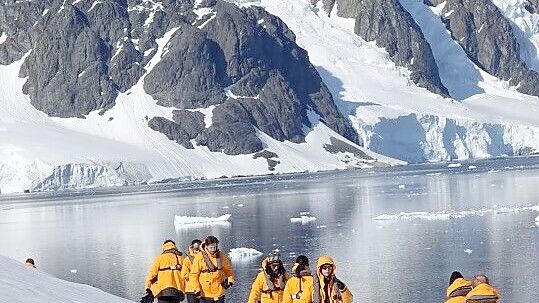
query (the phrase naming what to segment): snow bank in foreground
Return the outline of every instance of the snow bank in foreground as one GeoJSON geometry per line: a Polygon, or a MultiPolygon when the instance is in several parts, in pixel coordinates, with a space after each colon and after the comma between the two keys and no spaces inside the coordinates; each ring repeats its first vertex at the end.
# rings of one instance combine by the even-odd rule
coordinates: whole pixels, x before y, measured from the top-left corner
{"type": "Polygon", "coordinates": [[[416,220],[426,220],[430,221],[439,220],[445,220],[456,219],[471,216],[483,216],[487,214],[494,214],[517,213],[524,211],[537,210],[538,206],[531,206],[527,207],[501,207],[486,209],[459,211],[452,211],[432,212],[402,212],[398,214],[384,214],[374,217],[373,220],[380,221],[416,220]]]}
{"type": "Polygon", "coordinates": [[[234,262],[235,261],[247,261],[256,258],[260,257],[263,253],[252,248],[248,248],[242,247],[240,248],[232,248],[228,254],[234,262]]]}
{"type": "Polygon", "coordinates": [[[204,217],[186,216],[182,216],[176,215],[174,219],[174,223],[176,227],[180,226],[199,225],[217,224],[222,223],[227,223],[231,216],[231,214],[224,214],[224,215],[216,217],[204,217]]]}
{"type": "Polygon", "coordinates": [[[21,263],[0,255],[0,302],[18,303],[37,302],[72,303],[93,303],[97,302],[116,303],[127,303],[131,301],[111,295],[93,287],[86,285],[68,282],[51,276],[39,270],[27,268],[21,263]]]}

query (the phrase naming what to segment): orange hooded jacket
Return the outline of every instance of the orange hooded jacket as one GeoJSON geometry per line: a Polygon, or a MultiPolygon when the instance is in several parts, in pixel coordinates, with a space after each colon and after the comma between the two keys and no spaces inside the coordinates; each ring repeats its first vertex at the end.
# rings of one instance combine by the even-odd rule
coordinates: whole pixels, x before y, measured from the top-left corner
{"type": "Polygon", "coordinates": [[[329,302],[332,303],[351,303],[353,299],[353,296],[349,289],[345,286],[344,289],[338,289],[335,276],[336,268],[335,264],[332,258],[328,256],[321,256],[318,260],[317,265],[317,269],[316,273],[320,284],[318,290],[316,289],[316,285],[314,286],[314,290],[319,292],[320,296],[319,297],[320,301],[318,302],[316,296],[313,295],[313,302],[317,303],[325,302],[326,296],[325,287],[326,289],[326,282],[321,272],[321,267],[325,264],[329,264],[333,266],[333,271],[332,275],[329,279],[327,287],[328,288],[329,302]]]}
{"type": "Polygon", "coordinates": [[[145,288],[149,288],[155,297],[159,297],[159,294],[164,290],[168,288],[173,288],[184,292],[184,280],[181,275],[181,269],[184,256],[178,251],[173,243],[169,242],[162,245],[162,254],[156,257],[149,270],[145,283],[145,288]]]}
{"type": "Polygon", "coordinates": [[[188,247],[188,252],[183,261],[183,263],[181,273],[182,277],[185,281],[185,293],[194,294],[197,290],[197,284],[194,280],[189,280],[190,271],[192,266],[192,262],[193,262],[197,254],[201,254],[200,253],[199,251],[195,251],[190,247],[188,247]]]}
{"type": "MultiPolygon", "coordinates": [[[[311,275],[308,265],[300,274],[299,276],[295,275],[291,276],[286,283],[285,288],[283,292],[283,303],[312,303],[313,283],[313,278],[311,275]]],[[[297,268],[300,265],[296,262],[292,268],[292,272],[295,273],[297,268]]]]}
{"type": "Polygon", "coordinates": [[[472,288],[471,287],[471,282],[465,279],[461,278],[457,278],[452,284],[448,286],[446,293],[446,299],[445,303],[466,303],[466,296],[472,288]]]}
{"type": "Polygon", "coordinates": [[[265,258],[262,263],[262,272],[259,273],[256,278],[252,285],[251,290],[248,301],[248,303],[279,303],[283,302],[283,291],[288,277],[285,273],[281,279],[271,279],[266,272],[266,267],[268,262],[268,258],[265,258]],[[272,283],[275,290],[271,291],[268,285],[268,280],[272,283]]]}
{"type": "Polygon", "coordinates": [[[196,292],[200,291],[201,297],[216,301],[217,300],[225,295],[225,289],[223,285],[224,282],[233,283],[235,282],[233,271],[230,261],[226,255],[220,251],[212,255],[212,254],[208,252],[204,244],[201,244],[201,253],[197,254],[194,259],[191,268],[189,276],[189,281],[192,281],[196,292]],[[207,255],[210,261],[216,269],[215,271],[211,271],[205,261],[203,253],[207,255]],[[217,260],[219,255],[220,261],[217,260]],[[218,268],[220,264],[222,268],[218,268]]]}
{"type": "Polygon", "coordinates": [[[478,302],[485,303],[496,303],[501,296],[500,292],[488,284],[486,283],[481,283],[472,289],[466,296],[466,303],[474,303],[478,302]]]}

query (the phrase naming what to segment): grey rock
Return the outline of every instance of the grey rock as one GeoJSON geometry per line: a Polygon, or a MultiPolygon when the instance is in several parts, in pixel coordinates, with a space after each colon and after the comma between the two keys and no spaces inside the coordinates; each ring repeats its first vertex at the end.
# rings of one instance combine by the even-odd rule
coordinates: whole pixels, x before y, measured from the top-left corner
{"type": "Polygon", "coordinates": [[[442,19],[455,41],[460,44],[470,59],[478,66],[490,74],[507,81],[512,85],[517,87],[517,91],[530,95],[539,96],[539,74],[532,70],[528,69],[521,59],[519,45],[513,33],[511,25],[494,4],[489,1],[455,0],[448,0],[442,12],[442,19]]]}
{"type": "Polygon", "coordinates": [[[330,137],[330,144],[328,144],[324,145],[324,149],[329,152],[334,154],[339,153],[350,153],[354,155],[356,157],[360,159],[367,160],[375,160],[375,159],[369,156],[363,151],[341,140],[337,139],[333,137],[330,137]]]}
{"type": "Polygon", "coordinates": [[[81,116],[97,109],[106,109],[112,106],[117,95],[116,87],[108,75],[106,62],[110,59],[110,53],[106,44],[91,30],[84,14],[74,6],[66,5],[64,9],[38,24],[40,37],[33,42],[32,51],[25,61],[21,69],[21,76],[28,78],[23,88],[23,92],[30,95],[32,105],[38,109],[52,116],[65,117],[81,116]]]}
{"type": "Polygon", "coordinates": [[[375,41],[378,46],[385,48],[391,59],[396,65],[406,67],[411,71],[410,79],[416,84],[444,97],[449,96],[449,92],[440,79],[437,66],[432,51],[421,30],[410,15],[397,0],[337,0],[338,16],[350,18],[355,18],[355,33],[367,41],[375,41]]]}
{"type": "Polygon", "coordinates": [[[164,134],[171,140],[173,140],[185,147],[191,149],[193,148],[191,141],[197,137],[205,128],[204,121],[204,115],[199,112],[192,112],[184,110],[173,111],[173,122],[163,117],[154,117],[147,123],[151,128],[164,134]]]}
{"type": "Polygon", "coordinates": [[[275,153],[267,150],[263,150],[263,151],[256,153],[253,155],[253,159],[256,159],[261,157],[267,159],[274,158],[278,158],[278,155],[275,153]]]}

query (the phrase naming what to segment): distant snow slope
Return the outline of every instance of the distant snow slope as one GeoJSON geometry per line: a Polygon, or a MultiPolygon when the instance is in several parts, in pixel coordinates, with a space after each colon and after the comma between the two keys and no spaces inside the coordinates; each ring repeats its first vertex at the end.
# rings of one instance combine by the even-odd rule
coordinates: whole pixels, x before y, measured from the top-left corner
{"type": "Polygon", "coordinates": [[[384,50],[377,47],[371,42],[366,42],[353,32],[354,20],[336,17],[338,7],[334,8],[330,17],[322,9],[321,2],[315,7],[307,0],[288,1],[284,0],[228,0],[242,6],[259,5],[281,18],[297,36],[297,44],[308,51],[311,60],[330,89],[341,111],[350,116],[366,147],[378,153],[411,162],[434,161],[454,159],[483,158],[533,152],[539,150],[539,99],[518,93],[504,82],[493,77],[476,67],[466,56],[463,50],[451,39],[439,17],[440,8],[429,8],[420,0],[400,0],[403,7],[409,11],[422,30],[431,47],[438,66],[442,82],[456,99],[445,99],[413,84],[409,79],[409,71],[394,65],[384,50]]]}
{"type": "Polygon", "coordinates": [[[0,302],[13,303],[42,303],[46,302],[63,303],[94,303],[98,302],[109,303],[127,303],[131,301],[117,297],[87,285],[73,283],[55,278],[40,270],[27,268],[21,263],[6,257],[0,255],[0,302]]]}
{"type": "MultiPolygon", "coordinates": [[[[230,156],[219,152],[210,152],[207,147],[197,146],[193,149],[187,149],[170,140],[164,135],[149,128],[147,123],[153,116],[172,117],[172,108],[159,106],[143,89],[144,76],[134,87],[118,96],[115,106],[102,115],[95,111],[84,118],[52,118],[37,110],[31,105],[28,96],[22,94],[23,79],[17,77],[23,59],[8,66],[0,66],[0,193],[21,192],[25,190],[57,190],[82,187],[115,186],[169,179],[216,178],[223,176],[248,175],[341,169],[352,167],[369,167],[380,164],[375,159],[393,163],[400,163],[361,148],[333,131],[314,117],[312,129],[307,129],[306,143],[279,142],[261,132],[259,136],[269,151],[277,155],[269,159],[247,155],[230,156]],[[362,153],[334,150],[328,151],[327,145],[333,145],[335,139],[362,153]],[[278,162],[274,169],[270,170],[269,160],[278,162]]],[[[157,64],[175,28],[158,40],[158,51],[146,67],[148,72],[157,64]]],[[[206,121],[211,124],[211,115],[206,115],[206,121]]]]}

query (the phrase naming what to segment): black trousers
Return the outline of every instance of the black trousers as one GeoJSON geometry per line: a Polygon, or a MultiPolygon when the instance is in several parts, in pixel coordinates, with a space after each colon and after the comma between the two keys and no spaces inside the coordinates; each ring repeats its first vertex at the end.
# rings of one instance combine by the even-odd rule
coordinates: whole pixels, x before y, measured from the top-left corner
{"type": "Polygon", "coordinates": [[[187,293],[186,295],[186,299],[187,303],[199,303],[199,301],[196,297],[195,294],[191,294],[187,293]]]}
{"type": "Polygon", "coordinates": [[[223,303],[225,302],[225,298],[224,296],[222,297],[217,301],[211,300],[213,299],[209,300],[202,298],[200,299],[200,303],[223,303]]]}

